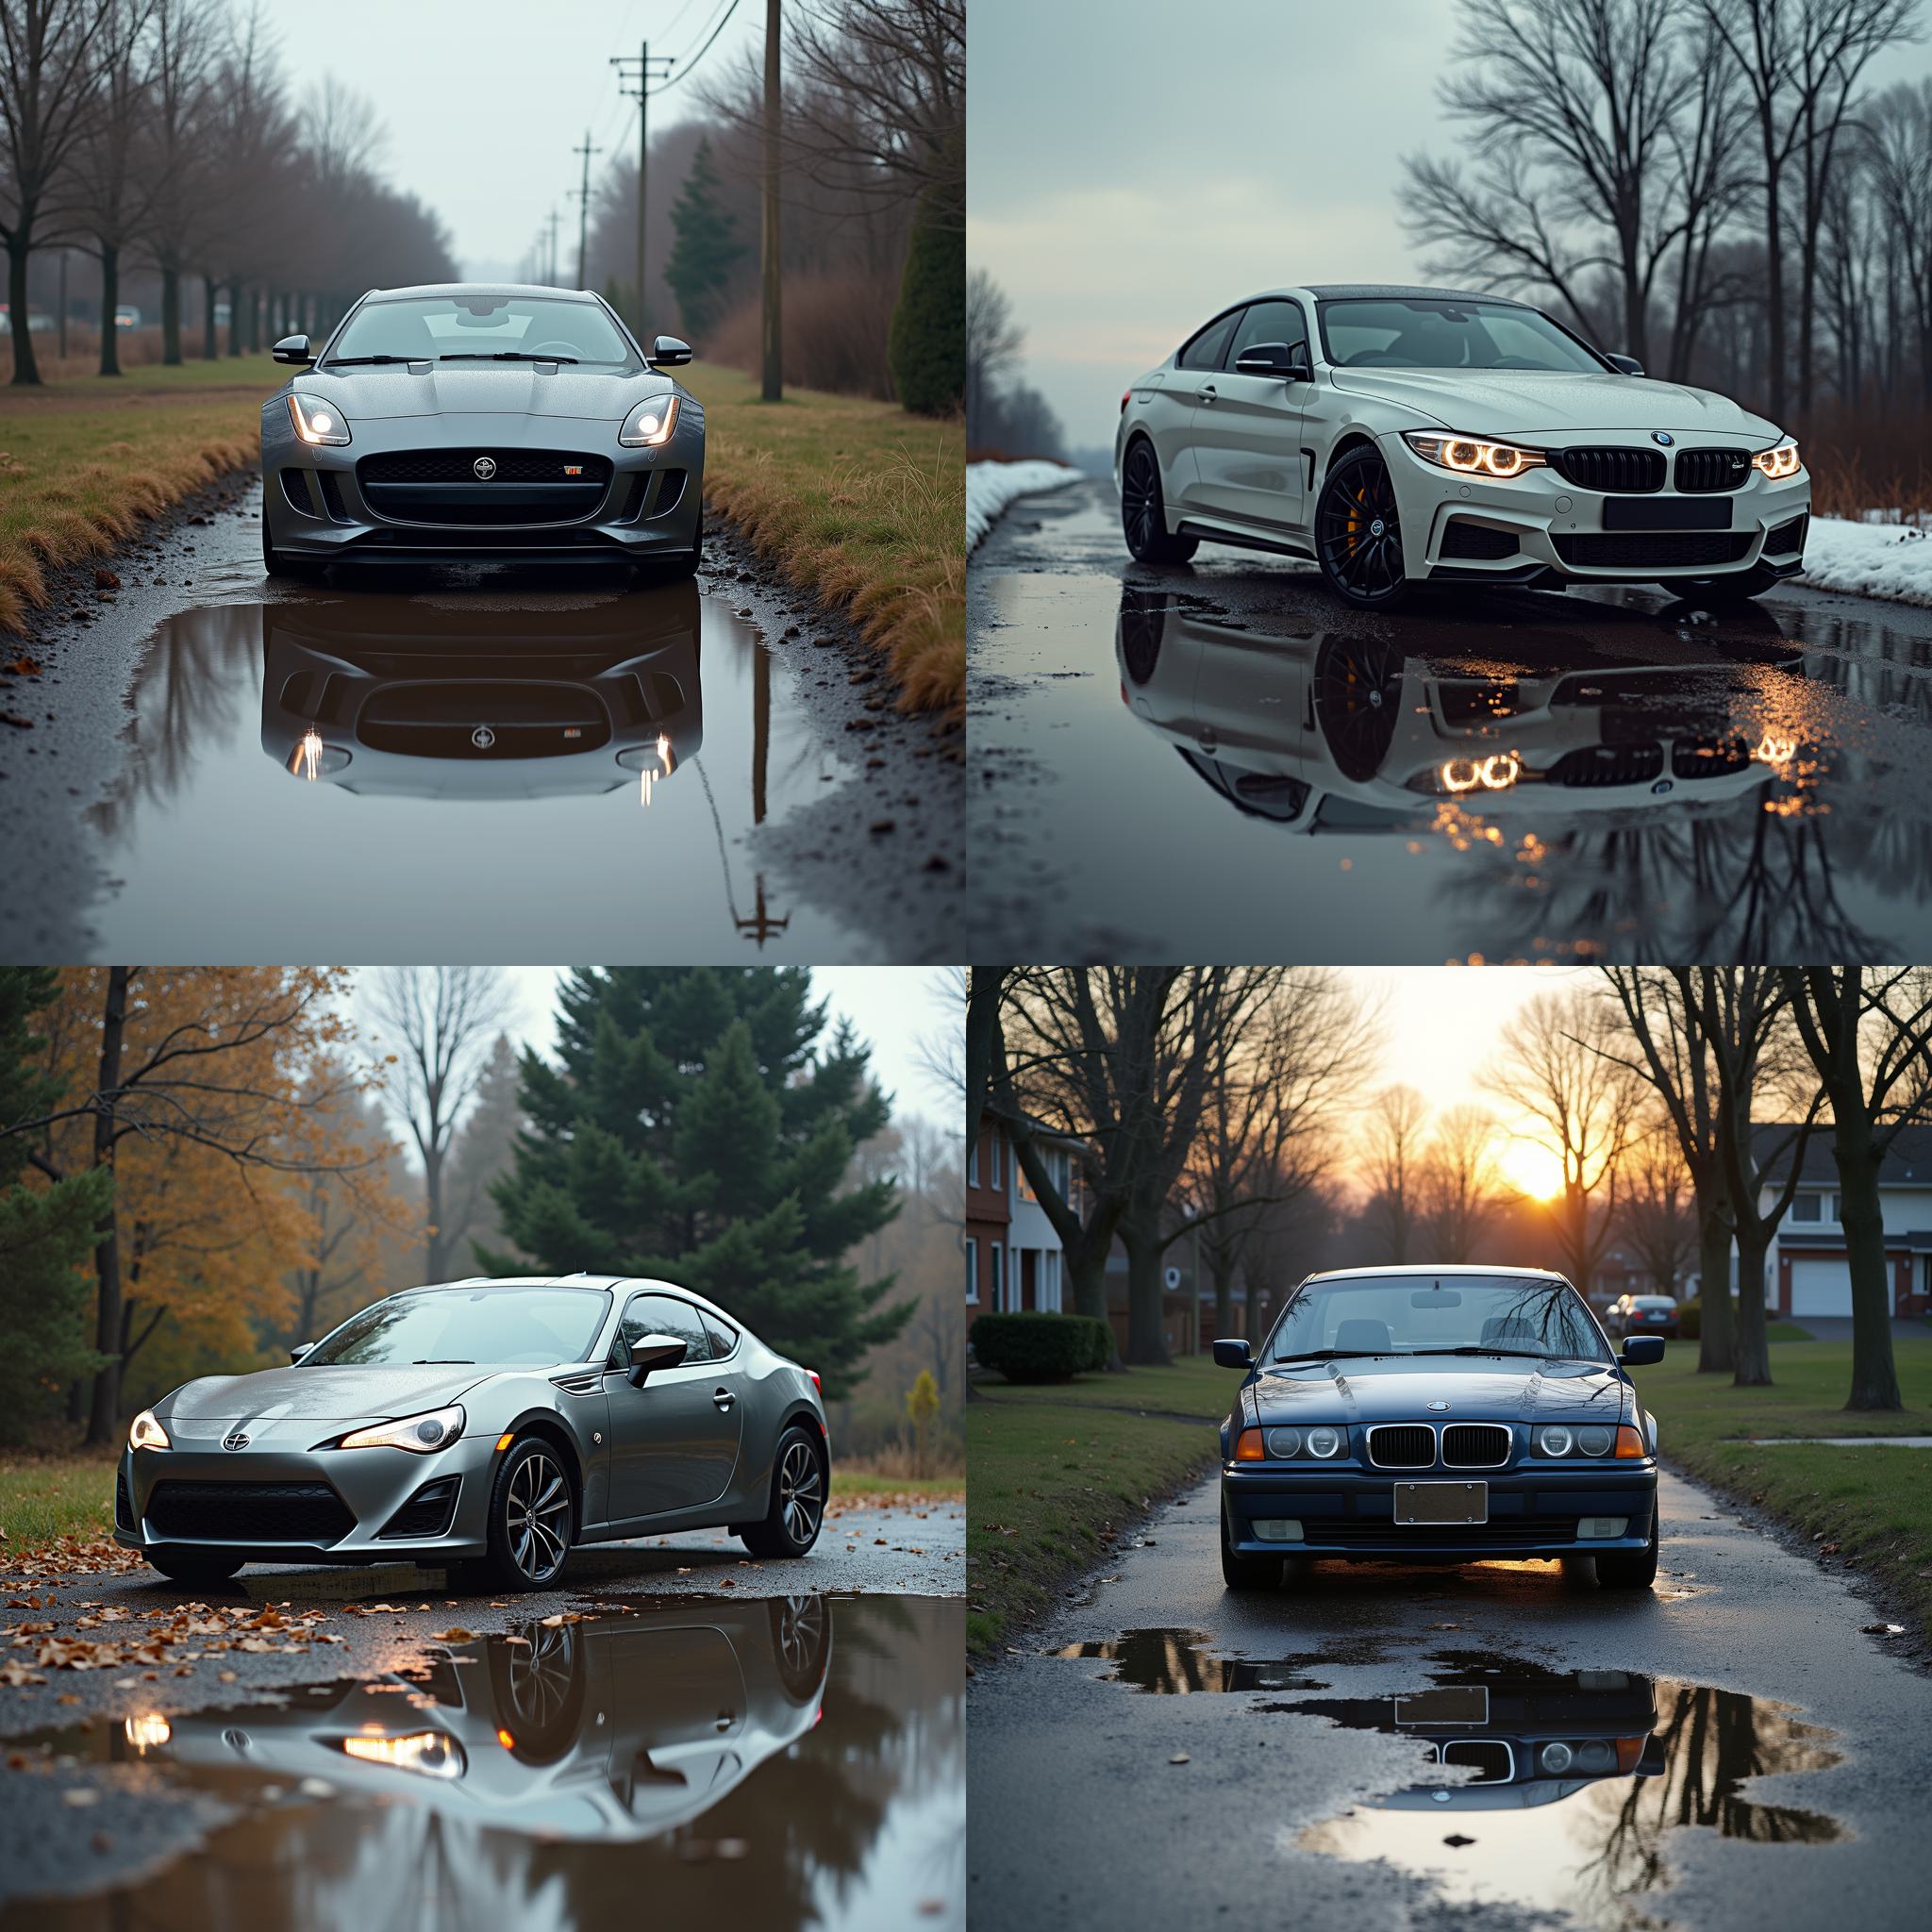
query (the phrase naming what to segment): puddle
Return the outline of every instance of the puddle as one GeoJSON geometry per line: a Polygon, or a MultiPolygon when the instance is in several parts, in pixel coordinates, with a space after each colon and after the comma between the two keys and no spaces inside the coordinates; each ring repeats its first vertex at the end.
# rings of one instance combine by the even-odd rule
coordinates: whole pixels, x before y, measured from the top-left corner
{"type": "Polygon", "coordinates": [[[940,1598],[659,1599],[650,1610],[458,1643],[421,1672],[313,1685],[241,1706],[77,1727],[21,1744],[211,1790],[247,1813],[195,1850],[136,1882],[88,1898],[19,1901],[1,1923],[49,1932],[137,1925],[244,1924],[310,1927],[516,1924],[521,1932],[634,1920],[643,1899],[654,1921],[847,1928],[964,1925],[964,1606],[940,1598]]]}
{"type": "Polygon", "coordinates": [[[132,685],[124,769],[110,797],[89,814],[111,888],[87,911],[106,954],[133,943],[167,958],[258,958],[271,933],[276,958],[523,958],[534,935],[567,929],[584,957],[711,959],[750,952],[814,959],[865,957],[865,939],[762,873],[744,843],[754,826],[775,823],[853,774],[794,704],[756,634],[717,599],[686,583],[635,591],[378,591],[195,608],[166,621],[147,646],[132,685]]]}
{"type": "Polygon", "coordinates": [[[1831,1730],[1801,1721],[1788,1706],[1724,1690],[1617,1670],[1564,1672],[1458,1654],[1437,1654],[1406,1690],[1376,1696],[1320,1694],[1324,1661],[1314,1655],[1271,1662],[1216,1658],[1200,1632],[1155,1628],[1060,1650],[1059,1657],[1111,1658],[1114,1679],[1153,1694],[1318,1689],[1318,1693],[1251,1705],[1250,1715],[1294,1714],[1415,1740],[1428,1758],[1414,1783],[1302,1831],[1299,1848],[1340,1858],[1385,1860],[1429,1881],[1450,1902],[1565,1910],[1581,1923],[1617,1932],[1655,1923],[1670,1882],[1667,1832],[1695,1826],[1755,1843],[1830,1843],[1844,1835],[1832,1818],[1813,1810],[1743,1797],[1741,1789],[1754,1774],[1824,1770],[1840,1761],[1831,1730]]]}

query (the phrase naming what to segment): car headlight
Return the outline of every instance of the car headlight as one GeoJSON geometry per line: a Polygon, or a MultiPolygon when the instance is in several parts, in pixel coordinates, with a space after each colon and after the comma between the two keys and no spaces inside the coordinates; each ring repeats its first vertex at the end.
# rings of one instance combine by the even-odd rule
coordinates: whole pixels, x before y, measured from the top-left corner
{"type": "Polygon", "coordinates": [[[1608,1455],[1613,1445],[1613,1432],[1605,1425],[1581,1428],[1575,1434],[1576,1452],[1585,1457],[1597,1457],[1608,1455]]]}
{"type": "Polygon", "coordinates": [[[1281,1458],[1289,1458],[1299,1455],[1302,1444],[1302,1434],[1297,1428],[1270,1428],[1266,1433],[1266,1444],[1271,1456],[1281,1458]]]}
{"type": "Polygon", "coordinates": [[[347,445],[351,440],[349,429],[340,410],[333,403],[302,392],[291,391],[288,400],[293,428],[299,439],[307,443],[335,446],[347,445]]]}
{"type": "Polygon", "coordinates": [[[654,396],[635,406],[625,419],[618,436],[620,443],[628,446],[657,446],[665,443],[673,434],[678,414],[678,398],[675,395],[654,396]]]}
{"type": "Polygon", "coordinates": [[[375,1425],[352,1433],[341,1440],[338,1448],[391,1447],[425,1454],[445,1448],[461,1435],[465,1421],[464,1409],[458,1403],[434,1411],[375,1425]]]}
{"type": "Polygon", "coordinates": [[[1792,441],[1755,454],[1752,459],[1753,467],[1772,479],[1782,479],[1796,474],[1801,465],[1798,445],[1792,441]]]}
{"type": "Polygon", "coordinates": [[[171,1447],[170,1439],[151,1409],[145,1409],[134,1418],[129,1430],[129,1445],[133,1448],[167,1449],[171,1447]]]}
{"type": "Polygon", "coordinates": [[[1559,1425],[1544,1426],[1537,1431],[1537,1445],[1542,1454],[1560,1457],[1571,1453],[1574,1440],[1572,1429],[1559,1425]]]}
{"type": "Polygon", "coordinates": [[[399,1737],[352,1735],[332,1740],[344,1755],[363,1762],[418,1773],[443,1780],[461,1778],[466,1770],[466,1757],[458,1741],[443,1732],[431,1730],[399,1737]]]}
{"type": "Polygon", "coordinates": [[[1526,469],[1544,465],[1547,460],[1541,451],[1472,438],[1418,432],[1403,432],[1403,440],[1412,451],[1426,461],[1458,473],[1507,477],[1522,474],[1526,469]]]}
{"type": "Polygon", "coordinates": [[[1339,1455],[1343,1445],[1343,1437],[1341,1431],[1332,1427],[1322,1425],[1307,1430],[1305,1439],[1308,1454],[1316,1458],[1327,1459],[1339,1455]]]}
{"type": "Polygon", "coordinates": [[[1569,1769],[1573,1761],[1574,1754],[1569,1744],[1562,1741],[1551,1741],[1542,1746],[1540,1755],[1541,1769],[1553,1774],[1560,1774],[1569,1769]]]}

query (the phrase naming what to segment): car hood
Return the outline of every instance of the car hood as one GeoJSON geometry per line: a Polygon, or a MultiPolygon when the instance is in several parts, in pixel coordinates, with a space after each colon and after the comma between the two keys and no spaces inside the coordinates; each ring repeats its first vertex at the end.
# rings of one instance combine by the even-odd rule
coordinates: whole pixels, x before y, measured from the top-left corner
{"type": "Polygon", "coordinates": [[[474,1364],[405,1366],[325,1365],[277,1368],[240,1376],[205,1377],[185,1385],[157,1408],[163,1420],[273,1421],[287,1418],[336,1421],[393,1418],[441,1407],[486,1378],[489,1372],[474,1364]]]}
{"type": "Polygon", "coordinates": [[[1337,390],[1409,407],[1454,430],[1526,438],[1576,431],[1661,429],[1682,433],[1736,435],[1749,441],[1768,441],[1778,433],[1775,425],[1720,394],[1686,385],[1610,375],[1506,371],[1478,372],[1377,369],[1336,369],[1330,372],[1337,390]]]}
{"type": "Polygon", "coordinates": [[[1610,1367],[1578,1362],[1511,1363],[1479,1358],[1430,1358],[1424,1363],[1387,1357],[1263,1370],[1247,1391],[1258,1424],[1404,1421],[1491,1421],[1529,1423],[1599,1416],[1607,1424],[1623,1419],[1624,1383],[1610,1367]],[[1429,1411],[1431,1401],[1447,1403],[1445,1410],[1429,1411]]]}
{"type": "Polygon", "coordinates": [[[625,375],[558,368],[554,374],[541,373],[536,364],[439,365],[421,375],[395,365],[326,374],[307,372],[293,385],[305,393],[334,399],[354,432],[356,421],[441,414],[514,414],[617,423],[646,395],[670,393],[676,386],[658,371],[625,375]]]}

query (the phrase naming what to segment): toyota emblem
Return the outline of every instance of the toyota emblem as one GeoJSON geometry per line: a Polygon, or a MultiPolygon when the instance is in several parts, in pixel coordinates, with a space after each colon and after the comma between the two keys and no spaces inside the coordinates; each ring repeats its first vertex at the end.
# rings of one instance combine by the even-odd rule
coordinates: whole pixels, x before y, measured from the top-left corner
{"type": "Polygon", "coordinates": [[[1653,439],[1659,446],[1668,447],[1674,445],[1674,438],[1670,433],[1662,431],[1652,431],[1653,439]]]}
{"type": "Polygon", "coordinates": [[[471,735],[472,744],[479,750],[489,750],[495,741],[495,735],[491,727],[484,725],[477,725],[471,735]]]}
{"type": "Polygon", "coordinates": [[[473,464],[474,472],[478,480],[487,482],[496,475],[497,465],[493,458],[487,456],[479,456],[473,464]]]}
{"type": "Polygon", "coordinates": [[[223,1441],[223,1446],[225,1450],[237,1451],[246,1447],[250,1440],[248,1434],[244,1431],[237,1429],[225,1436],[223,1441]]]}

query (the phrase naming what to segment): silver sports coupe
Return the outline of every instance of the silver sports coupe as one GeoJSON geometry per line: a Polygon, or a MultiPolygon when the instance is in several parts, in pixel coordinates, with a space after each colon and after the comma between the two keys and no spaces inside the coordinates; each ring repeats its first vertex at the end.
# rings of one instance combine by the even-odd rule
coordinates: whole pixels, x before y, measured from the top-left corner
{"type": "Polygon", "coordinates": [[[595,293],[523,286],[458,284],[370,291],[357,301],[316,353],[305,334],[277,341],[274,358],[298,370],[262,407],[263,563],[270,575],[308,575],[332,562],[391,559],[418,562],[624,562],[689,576],[702,560],[705,431],[702,404],[664,371],[691,361],[688,344],[660,335],[647,355],[609,305],[595,293]]]}
{"type": "Polygon", "coordinates": [[[192,1380],[135,1418],[115,1482],[115,1537],[182,1583],[219,1583],[248,1561],[474,1563],[491,1589],[537,1588],[555,1581],[572,1545],[724,1524],[763,1557],[803,1557],[819,1537],[829,1483],[828,1440],[818,1375],[768,1348],[723,1309],[670,1282],[581,1275],[457,1282],[402,1291],[362,1309],[281,1369],[192,1380]]]}

